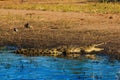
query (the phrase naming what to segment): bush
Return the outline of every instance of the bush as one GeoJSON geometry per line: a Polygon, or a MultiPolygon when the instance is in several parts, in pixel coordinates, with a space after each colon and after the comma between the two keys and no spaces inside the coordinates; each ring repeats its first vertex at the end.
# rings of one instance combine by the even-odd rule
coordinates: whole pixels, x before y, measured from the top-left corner
{"type": "Polygon", "coordinates": [[[97,1],[104,2],[120,2],[120,0],[99,0],[97,1]]]}
{"type": "MultiPolygon", "coordinates": [[[[92,1],[104,2],[120,2],[120,0],[90,0],[92,1]]],[[[89,0],[88,0],[88,1],[89,1],[89,0]]]]}

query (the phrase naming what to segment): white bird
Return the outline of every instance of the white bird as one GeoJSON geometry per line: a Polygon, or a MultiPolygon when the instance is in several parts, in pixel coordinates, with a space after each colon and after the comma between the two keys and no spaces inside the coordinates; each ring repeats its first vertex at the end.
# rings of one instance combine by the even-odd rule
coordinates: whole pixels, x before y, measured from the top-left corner
{"type": "Polygon", "coordinates": [[[15,30],[13,31],[18,32],[18,29],[16,28],[13,29],[15,30]]]}
{"type": "Polygon", "coordinates": [[[28,23],[27,23],[23,26],[26,28],[32,28],[32,26],[28,23]]]}

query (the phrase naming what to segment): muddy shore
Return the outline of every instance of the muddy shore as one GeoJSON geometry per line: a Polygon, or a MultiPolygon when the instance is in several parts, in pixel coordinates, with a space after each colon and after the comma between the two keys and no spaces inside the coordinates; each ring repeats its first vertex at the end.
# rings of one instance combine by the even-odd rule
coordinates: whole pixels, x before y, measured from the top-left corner
{"type": "Polygon", "coordinates": [[[55,47],[67,45],[66,46],[74,45],[77,46],[86,46],[103,42],[107,42],[108,43],[102,46],[105,50],[105,53],[111,55],[111,57],[115,58],[120,59],[120,15],[118,14],[91,14],[87,13],[69,12],[61,12],[41,11],[36,11],[32,10],[28,11],[24,10],[7,10],[1,9],[0,12],[1,10],[0,16],[8,16],[8,12],[11,17],[9,18],[1,18],[0,36],[0,46],[10,45],[11,46],[15,46],[21,48],[37,48],[42,49],[55,47]],[[24,24],[28,22],[32,27],[33,25],[33,28],[26,28],[25,29],[24,24]],[[17,16],[21,16],[22,19],[16,19],[18,18],[12,19],[17,16]],[[12,29],[17,28],[18,30],[18,32],[16,32],[12,29]],[[32,15],[32,17],[28,16],[31,15],[32,15]]]}

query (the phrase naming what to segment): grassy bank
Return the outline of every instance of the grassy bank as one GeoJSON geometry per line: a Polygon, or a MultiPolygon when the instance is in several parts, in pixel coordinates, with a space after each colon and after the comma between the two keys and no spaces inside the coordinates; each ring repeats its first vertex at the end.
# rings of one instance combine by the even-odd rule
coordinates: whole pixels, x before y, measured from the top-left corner
{"type": "Polygon", "coordinates": [[[39,2],[33,2],[17,3],[12,3],[14,2],[8,3],[0,4],[0,8],[5,9],[21,9],[30,10],[34,10],[49,11],[55,11],[70,12],[80,12],[95,13],[120,13],[120,3],[104,3],[88,2],[72,2],[74,1],[67,2],[63,1],[63,2],[58,1],[60,2],[54,2],[53,4],[53,0],[51,3],[49,2],[44,3],[46,2],[41,2],[37,1],[39,2]]]}

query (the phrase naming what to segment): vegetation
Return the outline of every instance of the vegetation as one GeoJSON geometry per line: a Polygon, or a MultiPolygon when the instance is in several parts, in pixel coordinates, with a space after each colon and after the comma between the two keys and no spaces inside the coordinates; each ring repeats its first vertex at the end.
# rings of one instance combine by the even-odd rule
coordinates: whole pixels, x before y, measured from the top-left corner
{"type": "Polygon", "coordinates": [[[76,3],[68,4],[70,3],[66,4],[60,4],[62,3],[58,4],[51,4],[43,3],[45,4],[41,3],[43,4],[39,3],[33,3],[35,4],[31,3],[25,3],[21,4],[6,4],[8,5],[2,4],[1,3],[0,8],[9,9],[21,9],[30,10],[34,10],[49,11],[55,11],[70,12],[80,12],[95,13],[119,13],[120,11],[120,7],[119,3],[113,3],[115,4],[111,3],[87,3],[83,4],[82,2],[82,4],[76,3]]]}
{"type": "Polygon", "coordinates": [[[120,11],[120,3],[119,3],[116,1],[120,1],[120,0],[80,0],[82,1],[76,0],[55,0],[57,1],[51,0],[40,0],[42,1],[36,0],[28,0],[30,1],[26,0],[10,0],[12,1],[8,0],[2,0],[0,3],[0,8],[3,9],[17,9],[32,10],[50,11],[54,11],[69,12],[80,12],[95,13],[119,13],[120,11]],[[110,2],[113,1],[111,2],[115,1],[116,3],[106,3],[106,2],[110,2]],[[100,2],[104,2],[105,3],[98,3],[100,2]],[[99,1],[99,2],[95,2],[95,1],[99,1]]]}
{"type": "Polygon", "coordinates": [[[120,2],[120,0],[97,0],[100,2],[120,2]]]}

